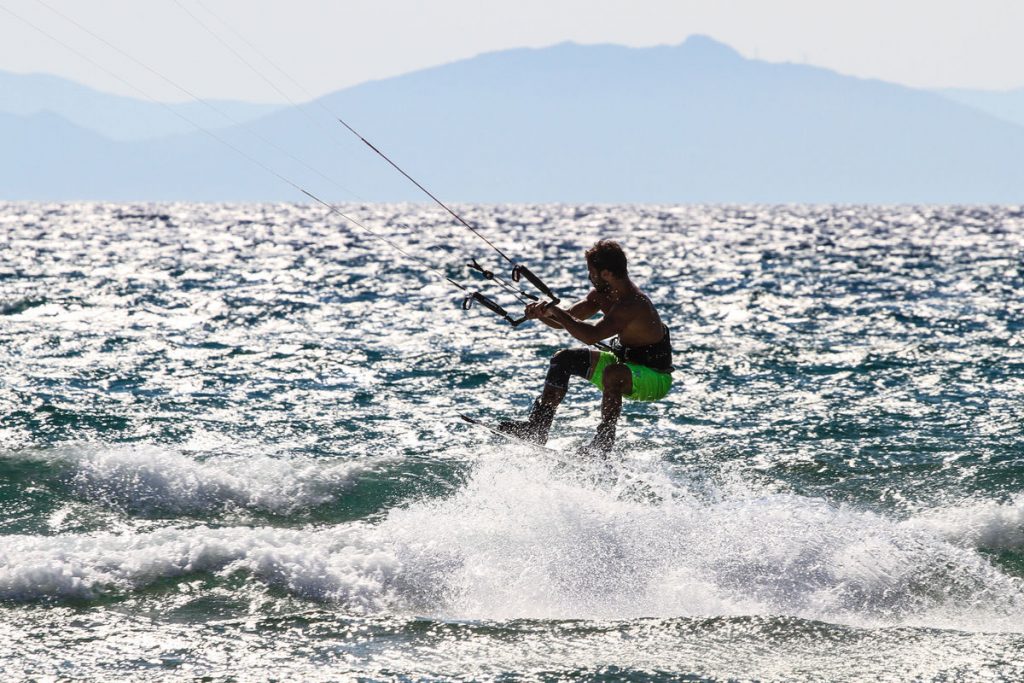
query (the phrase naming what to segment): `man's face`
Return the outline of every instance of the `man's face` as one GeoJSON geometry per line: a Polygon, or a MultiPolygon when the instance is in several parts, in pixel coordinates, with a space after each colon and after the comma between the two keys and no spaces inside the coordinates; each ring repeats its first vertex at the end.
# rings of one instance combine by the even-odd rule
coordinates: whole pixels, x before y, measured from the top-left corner
{"type": "Polygon", "coordinates": [[[604,293],[610,291],[611,287],[610,284],[605,281],[594,267],[588,265],[589,280],[597,291],[604,293]]]}

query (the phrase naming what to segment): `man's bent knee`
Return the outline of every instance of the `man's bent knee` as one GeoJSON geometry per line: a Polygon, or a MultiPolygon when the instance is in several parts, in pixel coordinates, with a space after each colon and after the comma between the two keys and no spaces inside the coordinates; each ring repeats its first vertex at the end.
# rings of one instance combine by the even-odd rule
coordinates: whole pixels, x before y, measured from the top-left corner
{"type": "Polygon", "coordinates": [[[588,349],[563,349],[554,354],[550,362],[549,368],[546,379],[546,384],[565,389],[568,385],[570,376],[574,375],[582,377],[586,377],[590,369],[590,354],[588,349]]]}

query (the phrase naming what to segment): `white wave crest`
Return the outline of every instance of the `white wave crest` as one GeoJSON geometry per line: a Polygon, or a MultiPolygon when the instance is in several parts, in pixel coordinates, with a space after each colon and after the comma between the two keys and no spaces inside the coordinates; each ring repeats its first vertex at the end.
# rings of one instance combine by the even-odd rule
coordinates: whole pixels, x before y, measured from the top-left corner
{"type": "Polygon", "coordinates": [[[245,569],[268,584],[286,589],[299,596],[342,603],[353,612],[385,609],[388,586],[398,568],[394,556],[373,545],[366,545],[357,525],[351,528],[316,531],[236,528],[214,529],[205,527],[163,530],[146,534],[106,534],[52,537],[8,537],[3,540],[4,553],[0,557],[0,598],[11,600],[94,598],[103,593],[144,587],[156,581],[198,572],[216,572],[226,575],[245,569]]]}
{"type": "Polygon", "coordinates": [[[906,522],[908,527],[924,530],[962,546],[995,550],[1024,550],[1024,493],[1007,502],[987,501],[981,500],[967,502],[956,506],[931,510],[919,514],[906,522]]]}
{"type": "Polygon", "coordinates": [[[610,485],[594,486],[554,466],[504,451],[497,458],[485,457],[463,489],[448,498],[420,501],[393,510],[375,525],[363,522],[299,530],[232,528],[167,529],[147,534],[4,538],[0,555],[0,597],[18,600],[57,597],[90,597],[108,591],[129,590],[191,572],[248,572],[255,580],[312,599],[333,602],[353,613],[425,614],[460,619],[557,618],[614,619],[687,616],[784,615],[864,626],[906,625],[973,630],[1020,631],[1024,618],[1024,587],[972,548],[954,544],[940,534],[871,512],[792,495],[744,493],[734,485],[714,499],[689,495],[675,482],[677,495],[645,500],[629,499],[610,485]]]}
{"type": "MultiPolygon", "coordinates": [[[[658,502],[631,500],[506,456],[485,462],[467,486],[452,498],[393,511],[379,527],[401,551],[405,577],[420,585],[444,583],[443,614],[468,618],[620,618],[724,615],[781,614],[859,625],[922,625],[968,629],[1019,630],[1024,616],[1024,587],[973,549],[950,544],[947,539],[872,512],[793,495],[767,494],[734,486],[719,490],[714,498],[675,495],[658,502]]],[[[646,478],[661,485],[657,472],[646,478]]]]}
{"type": "Polygon", "coordinates": [[[65,447],[44,453],[45,458],[71,468],[71,479],[80,497],[89,500],[98,500],[133,512],[171,514],[198,514],[234,507],[284,514],[328,503],[353,486],[363,474],[377,465],[379,461],[326,462],[304,457],[273,457],[254,455],[217,456],[202,460],[149,445],[90,446],[65,447]]]}

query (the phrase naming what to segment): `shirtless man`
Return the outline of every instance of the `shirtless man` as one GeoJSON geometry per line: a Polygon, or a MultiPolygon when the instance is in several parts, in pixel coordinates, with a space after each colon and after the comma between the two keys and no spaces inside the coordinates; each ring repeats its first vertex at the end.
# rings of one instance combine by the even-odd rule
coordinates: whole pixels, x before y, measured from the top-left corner
{"type": "Polygon", "coordinates": [[[613,352],[586,348],[564,349],[556,353],[551,360],[542,396],[535,401],[528,421],[508,421],[498,424],[500,430],[540,444],[545,444],[556,409],[566,394],[570,376],[574,375],[586,378],[603,391],[601,422],[587,451],[606,455],[614,445],[616,424],[621,411],[622,397],[643,401],[654,401],[666,396],[671,385],[672,353],[669,332],[649,299],[628,277],[626,257],[619,244],[610,240],[601,240],[585,252],[590,280],[594,288],[584,299],[566,310],[541,303],[532,303],[526,307],[526,315],[556,329],[563,329],[579,341],[589,345],[618,334],[618,343],[613,345],[613,352]],[[599,311],[605,315],[594,323],[584,322],[599,311]]]}

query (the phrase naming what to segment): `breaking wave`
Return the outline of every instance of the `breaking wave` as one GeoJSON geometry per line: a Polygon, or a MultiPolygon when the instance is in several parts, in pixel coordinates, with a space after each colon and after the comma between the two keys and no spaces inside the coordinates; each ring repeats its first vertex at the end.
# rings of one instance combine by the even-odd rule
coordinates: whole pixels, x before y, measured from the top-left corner
{"type": "MultiPolygon", "coordinates": [[[[225,576],[244,571],[258,584],[284,589],[300,597],[330,602],[353,614],[397,613],[426,614],[453,619],[626,619],[646,617],[785,615],[862,626],[910,625],[969,630],[1019,630],[1024,616],[1024,585],[996,568],[979,553],[929,528],[822,500],[753,491],[714,496],[692,492],[665,472],[646,471],[645,478],[672,496],[642,499],[613,486],[596,486],[552,462],[522,457],[482,457],[467,485],[450,497],[415,502],[393,510],[377,523],[360,522],[296,529],[194,526],[139,533],[5,538],[6,554],[0,569],[0,596],[8,600],[85,598],[139,589],[160,580],[206,571],[225,576]]],[[[290,495],[268,495],[266,505],[292,504],[290,495]]],[[[204,500],[209,494],[200,486],[180,500],[204,500]]],[[[162,475],[153,490],[174,490],[162,475]]],[[[243,487],[244,498],[265,495],[243,487]]]]}

